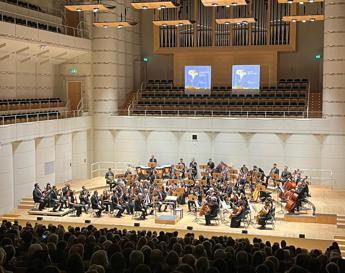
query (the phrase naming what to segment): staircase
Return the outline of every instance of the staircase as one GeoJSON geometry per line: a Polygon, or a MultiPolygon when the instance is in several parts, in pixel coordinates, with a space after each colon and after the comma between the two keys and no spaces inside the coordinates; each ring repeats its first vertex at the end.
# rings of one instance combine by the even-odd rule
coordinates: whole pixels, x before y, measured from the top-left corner
{"type": "Polygon", "coordinates": [[[345,215],[337,215],[337,228],[345,229],[345,215]]]}
{"type": "Polygon", "coordinates": [[[23,209],[28,210],[33,208],[34,207],[34,203],[32,197],[24,197],[20,202],[18,206],[18,209],[23,209]]]}
{"type": "Polygon", "coordinates": [[[340,235],[338,236],[334,236],[334,240],[338,243],[341,253],[342,257],[345,258],[345,234],[344,236],[340,236],[340,235]]]}

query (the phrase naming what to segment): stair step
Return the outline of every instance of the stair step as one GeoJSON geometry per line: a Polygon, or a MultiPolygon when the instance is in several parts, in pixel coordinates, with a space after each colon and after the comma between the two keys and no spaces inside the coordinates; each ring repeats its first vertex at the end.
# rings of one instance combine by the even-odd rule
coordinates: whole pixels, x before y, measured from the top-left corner
{"type": "Polygon", "coordinates": [[[32,205],[35,203],[31,200],[29,201],[27,200],[22,200],[21,199],[20,204],[28,204],[32,205]]]}
{"type": "Polygon", "coordinates": [[[33,201],[32,197],[24,197],[23,196],[22,201],[33,201]]]}
{"type": "Polygon", "coordinates": [[[341,243],[343,244],[339,244],[338,242],[338,245],[341,251],[345,251],[345,244],[341,243]]]}
{"type": "Polygon", "coordinates": [[[29,209],[33,208],[33,205],[21,204],[19,204],[18,207],[18,209],[29,209]]]}
{"type": "Polygon", "coordinates": [[[345,223],[343,224],[341,223],[340,225],[338,222],[337,227],[338,228],[345,229],[345,223]]]}
{"type": "Polygon", "coordinates": [[[343,244],[345,244],[345,236],[337,235],[335,235],[334,238],[335,241],[340,242],[343,244]]]}

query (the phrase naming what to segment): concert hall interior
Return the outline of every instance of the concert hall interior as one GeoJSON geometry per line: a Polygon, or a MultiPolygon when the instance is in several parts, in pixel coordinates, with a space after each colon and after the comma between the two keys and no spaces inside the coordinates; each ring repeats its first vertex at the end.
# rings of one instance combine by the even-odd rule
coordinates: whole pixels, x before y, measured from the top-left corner
{"type": "Polygon", "coordinates": [[[345,97],[345,0],[25,0],[0,0],[0,272],[28,273],[139,272],[174,272],[178,273],[235,272],[281,273],[285,272],[336,273],[345,272],[345,97]]]}

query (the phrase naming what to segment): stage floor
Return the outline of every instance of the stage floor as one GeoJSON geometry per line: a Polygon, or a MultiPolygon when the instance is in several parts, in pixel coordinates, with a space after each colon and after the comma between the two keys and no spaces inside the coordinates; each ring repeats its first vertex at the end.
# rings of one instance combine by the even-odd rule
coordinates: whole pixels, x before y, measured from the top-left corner
{"type": "MultiPolygon", "coordinates": [[[[117,218],[111,215],[104,214],[99,218],[92,217],[90,214],[83,214],[79,217],[69,215],[61,217],[48,216],[44,216],[40,222],[46,224],[50,223],[55,224],[61,224],[65,226],[85,226],[85,220],[91,220],[91,224],[99,228],[104,227],[111,228],[115,227],[119,228],[155,230],[178,231],[181,235],[190,232],[207,236],[218,235],[224,235],[236,237],[253,237],[258,236],[266,240],[277,241],[284,239],[293,244],[310,249],[317,247],[322,249],[326,249],[334,239],[334,236],[345,236],[345,229],[337,228],[337,225],[331,224],[303,223],[289,222],[283,221],[284,215],[279,212],[280,208],[276,207],[276,217],[277,219],[274,230],[269,224],[265,230],[258,229],[252,216],[253,223],[246,229],[249,234],[242,234],[243,228],[236,229],[230,228],[228,223],[221,222],[217,225],[205,226],[203,217],[196,220],[195,213],[188,213],[187,205],[182,205],[184,217],[178,221],[175,225],[159,224],[155,223],[155,215],[150,216],[145,220],[132,219],[132,216],[126,215],[121,218],[117,218]],[[299,239],[299,234],[305,234],[305,239],[299,239]],[[134,223],[140,223],[140,227],[134,227],[134,223]],[[187,226],[193,227],[192,231],[187,230],[187,226]]],[[[333,191],[329,189],[312,185],[310,189],[312,197],[309,199],[316,205],[316,213],[345,215],[345,206],[343,206],[345,198],[345,191],[333,191]]],[[[99,191],[106,187],[104,179],[100,177],[91,180],[83,181],[74,181],[70,182],[72,189],[79,191],[82,185],[84,185],[91,190],[98,189],[99,191]]],[[[37,222],[37,216],[28,214],[27,210],[19,209],[15,209],[12,213],[6,215],[14,215],[22,225],[26,222],[37,222]]],[[[260,210],[260,204],[254,204],[256,209],[260,210]]],[[[172,214],[169,211],[165,214],[172,214]]]]}

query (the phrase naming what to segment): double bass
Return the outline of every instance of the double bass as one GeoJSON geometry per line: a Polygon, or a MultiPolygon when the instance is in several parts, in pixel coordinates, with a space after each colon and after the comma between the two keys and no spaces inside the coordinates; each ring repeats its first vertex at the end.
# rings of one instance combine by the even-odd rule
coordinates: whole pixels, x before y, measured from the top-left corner
{"type": "Polygon", "coordinates": [[[207,203],[208,202],[205,202],[200,209],[199,214],[199,216],[204,216],[208,213],[210,209],[207,203]]]}

